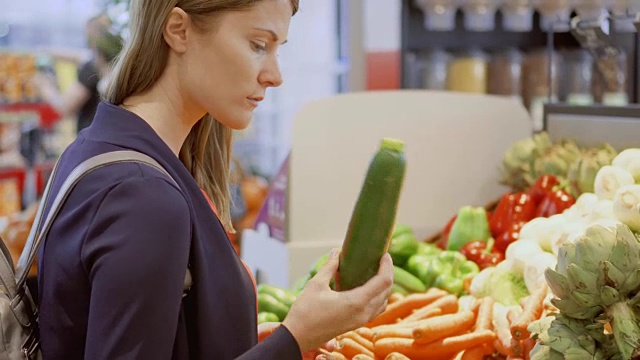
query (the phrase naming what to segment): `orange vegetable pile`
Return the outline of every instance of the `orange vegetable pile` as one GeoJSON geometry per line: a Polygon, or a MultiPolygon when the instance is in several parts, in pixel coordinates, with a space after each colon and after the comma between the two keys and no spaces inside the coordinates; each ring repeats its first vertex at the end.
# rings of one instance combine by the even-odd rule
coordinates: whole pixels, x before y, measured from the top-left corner
{"type": "Polygon", "coordinates": [[[526,329],[530,323],[544,316],[545,310],[544,306],[547,290],[546,285],[522,300],[520,307],[510,307],[504,322],[497,321],[494,312],[494,300],[490,297],[478,299],[471,303],[464,303],[455,296],[439,289],[433,288],[424,293],[417,293],[405,296],[395,293],[389,299],[389,304],[384,312],[365,326],[337,337],[337,347],[331,351],[322,350],[320,359],[331,360],[479,360],[486,358],[499,358],[511,360],[526,360],[535,343],[526,329]]]}

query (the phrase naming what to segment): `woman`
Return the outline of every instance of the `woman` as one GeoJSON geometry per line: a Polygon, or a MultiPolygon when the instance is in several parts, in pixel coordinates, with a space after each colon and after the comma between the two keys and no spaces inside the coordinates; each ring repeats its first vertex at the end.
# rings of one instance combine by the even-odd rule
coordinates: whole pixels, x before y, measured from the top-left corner
{"type": "Polygon", "coordinates": [[[92,18],[87,22],[86,31],[89,46],[93,55],[91,59],[81,64],[78,68],[77,78],[64,93],[60,93],[54,80],[43,75],[36,77],[36,83],[43,100],[53,106],[62,117],[77,116],[77,133],[89,126],[94,116],[99,103],[105,81],[109,77],[111,63],[122,49],[122,38],[109,32],[110,22],[106,15],[102,14],[92,18]]]}
{"type": "Polygon", "coordinates": [[[328,285],[338,266],[337,252],[306,287],[279,328],[258,345],[255,290],[250,277],[227,238],[224,230],[231,230],[228,186],[231,129],[245,129],[267,88],[283,84],[277,61],[278,47],[286,41],[290,20],[298,6],[298,0],[133,0],[131,37],[114,69],[106,103],[100,104],[93,122],[63,154],[59,172],[53,184],[53,197],[72,168],[91,156],[113,150],[134,149],[155,158],[176,180],[178,187],[154,169],[134,164],[118,164],[102,168],[85,177],[74,189],[54,223],[39,256],[40,326],[44,359],[194,359],[198,360],[251,359],[301,359],[301,354],[314,349],[343,332],[362,326],[384,309],[393,278],[393,268],[389,255],[382,256],[379,273],[362,287],[344,292],[333,292],[328,285]],[[184,276],[188,266],[195,282],[186,296],[182,296],[184,276]],[[219,222],[201,190],[212,200],[219,215],[219,222]]]}

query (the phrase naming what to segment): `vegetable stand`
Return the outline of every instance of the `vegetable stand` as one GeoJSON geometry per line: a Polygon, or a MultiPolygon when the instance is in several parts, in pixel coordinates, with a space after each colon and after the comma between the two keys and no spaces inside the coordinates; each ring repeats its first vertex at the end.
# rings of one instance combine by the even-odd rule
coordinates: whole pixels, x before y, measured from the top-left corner
{"type": "Polygon", "coordinates": [[[498,199],[508,188],[500,185],[497,170],[504,153],[512,143],[531,134],[531,123],[524,107],[516,101],[498,97],[420,90],[391,91],[345,94],[313,102],[305,106],[294,118],[291,153],[280,174],[275,180],[255,229],[243,231],[242,256],[260,281],[289,289],[301,277],[308,273],[310,264],[334,247],[338,247],[344,239],[350,216],[371,156],[383,137],[402,139],[406,143],[407,172],[398,210],[397,221],[412,227],[420,238],[438,231],[453,213],[466,204],[482,205],[498,199]]]}
{"type": "Polygon", "coordinates": [[[407,175],[388,249],[395,263],[393,290],[386,311],[361,328],[339,335],[334,352],[324,351],[327,359],[463,359],[636,359],[640,350],[640,268],[640,143],[635,139],[640,123],[640,111],[634,107],[599,108],[546,106],[546,132],[531,134],[527,115],[514,122],[513,115],[524,109],[511,101],[489,97],[423,92],[388,92],[350,95],[324,100],[303,109],[297,120],[292,155],[274,185],[257,230],[249,232],[244,255],[248,263],[264,275],[257,280],[281,287],[282,293],[259,291],[259,319],[284,319],[292,301],[326,260],[329,248],[341,246],[353,207],[368,163],[381,137],[399,138],[406,142],[407,175]],[[345,115],[359,114],[368,127],[344,119],[345,115]],[[324,145],[326,137],[350,147],[324,145]],[[442,110],[447,101],[454,101],[458,107],[442,110]],[[315,258],[302,259],[315,251],[315,258]],[[414,115],[412,104],[420,110],[414,115]]]}

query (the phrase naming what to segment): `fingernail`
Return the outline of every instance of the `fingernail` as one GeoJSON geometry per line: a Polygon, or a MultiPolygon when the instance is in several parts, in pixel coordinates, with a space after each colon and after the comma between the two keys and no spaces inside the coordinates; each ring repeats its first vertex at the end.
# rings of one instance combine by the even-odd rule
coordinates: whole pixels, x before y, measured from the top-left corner
{"type": "Polygon", "coordinates": [[[333,258],[334,258],[338,255],[339,251],[337,248],[333,248],[330,253],[330,257],[333,258]]]}

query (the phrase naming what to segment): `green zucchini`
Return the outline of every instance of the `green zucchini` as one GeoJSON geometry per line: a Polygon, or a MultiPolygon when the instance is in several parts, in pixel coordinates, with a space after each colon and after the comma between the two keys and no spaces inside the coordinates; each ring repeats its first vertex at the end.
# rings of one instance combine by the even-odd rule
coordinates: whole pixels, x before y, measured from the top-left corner
{"type": "Polygon", "coordinates": [[[279,321],[283,321],[288,314],[289,308],[270,295],[269,294],[259,293],[258,296],[258,312],[269,312],[274,314],[278,317],[279,321]]]}
{"type": "Polygon", "coordinates": [[[397,266],[394,266],[394,283],[399,285],[411,292],[416,293],[420,293],[428,291],[422,281],[407,271],[397,266]]]}
{"type": "Polygon", "coordinates": [[[278,322],[280,321],[278,316],[273,313],[267,312],[262,312],[258,313],[258,324],[261,324],[267,322],[278,322]]]}
{"type": "Polygon", "coordinates": [[[391,236],[394,228],[399,199],[403,184],[406,168],[406,162],[404,154],[404,143],[398,140],[385,138],[370,162],[366,176],[353,210],[340,256],[339,270],[336,280],[337,289],[341,291],[348,290],[362,285],[375,275],[379,268],[380,259],[388,249],[391,236]]]}
{"type": "Polygon", "coordinates": [[[391,293],[399,293],[406,296],[411,294],[412,293],[400,285],[396,283],[395,282],[392,286],[391,293]]]}
{"type": "Polygon", "coordinates": [[[260,284],[257,289],[259,294],[263,293],[268,294],[272,296],[279,301],[288,307],[291,307],[296,298],[296,294],[288,290],[284,289],[265,284],[260,284]]]}

